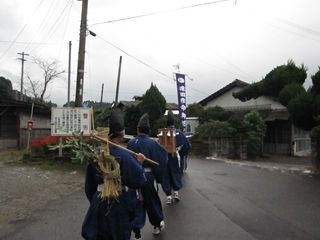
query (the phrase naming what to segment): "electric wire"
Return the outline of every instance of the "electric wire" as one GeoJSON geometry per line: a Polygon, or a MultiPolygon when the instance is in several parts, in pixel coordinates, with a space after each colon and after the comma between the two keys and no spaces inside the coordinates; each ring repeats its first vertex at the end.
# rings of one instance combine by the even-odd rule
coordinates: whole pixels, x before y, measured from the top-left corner
{"type": "Polygon", "coordinates": [[[34,34],[33,38],[30,40],[28,45],[26,45],[24,51],[27,52],[28,52],[28,48],[32,48],[30,47],[34,44],[32,44],[36,39],[38,35],[42,34],[43,30],[46,29],[47,26],[49,22],[48,21],[51,17],[53,14],[55,12],[51,10],[53,9],[57,9],[57,4],[56,6],[52,5],[54,4],[56,0],[53,0],[49,6],[49,8],[48,8],[44,18],[40,21],[40,25],[38,26],[37,31],[38,34],[34,34]]]}
{"type": "MultiPolygon", "coordinates": [[[[40,41],[47,41],[45,40],[50,39],[55,32],[58,26],[59,26],[66,16],[64,15],[66,11],[69,4],[72,4],[72,0],[69,0],[66,4],[62,10],[58,15],[54,22],[48,30],[44,36],[40,41]]],[[[41,46],[37,46],[35,47],[29,51],[30,53],[35,51],[41,46]]]]}
{"type": "Polygon", "coordinates": [[[99,25],[104,24],[112,23],[129,20],[133,19],[146,17],[151,16],[158,15],[166,13],[178,11],[187,9],[192,8],[204,6],[208,5],[215,4],[223,2],[232,1],[230,0],[215,0],[217,1],[213,1],[202,3],[186,6],[172,9],[160,11],[153,12],[139,15],[123,18],[112,20],[94,23],[91,26],[99,25]]]}
{"type": "Polygon", "coordinates": [[[32,43],[24,41],[12,41],[4,40],[0,40],[0,43],[9,43],[18,44],[25,45],[29,44],[36,45],[57,45],[58,43],[42,42],[32,42],[32,43]]]}
{"type": "Polygon", "coordinates": [[[71,2],[68,13],[67,14],[67,19],[66,21],[68,22],[66,22],[62,37],[60,41],[60,47],[59,51],[58,58],[60,58],[62,49],[63,43],[68,27],[69,27],[70,15],[73,4],[73,1],[71,1],[71,2]]]}
{"type": "Polygon", "coordinates": [[[313,35],[317,37],[320,37],[320,32],[304,26],[300,25],[288,20],[281,18],[276,18],[276,20],[280,22],[290,26],[294,28],[298,29],[306,33],[313,35]]]}
{"type": "Polygon", "coordinates": [[[54,13],[55,12],[51,10],[53,9],[57,9],[57,3],[54,7],[54,5],[56,2],[56,0],[52,0],[46,12],[44,19],[43,19],[38,27],[37,32],[40,33],[45,29],[48,24],[49,19],[51,18],[54,13]]]}
{"type": "MultiPolygon", "coordinates": [[[[125,54],[143,65],[152,70],[156,72],[167,79],[172,83],[176,81],[171,77],[168,75],[160,71],[149,64],[136,57],[110,42],[103,38],[98,35],[95,36],[97,37],[109,45],[124,53],[125,54]]],[[[189,87],[189,89],[207,96],[208,94],[193,88],[189,87]]]]}
{"type": "Polygon", "coordinates": [[[18,33],[13,41],[0,57],[0,61],[4,57],[14,44],[26,28],[32,19],[35,15],[38,10],[44,1],[45,0],[41,0],[33,12],[30,16],[29,18],[23,27],[18,33]]]}

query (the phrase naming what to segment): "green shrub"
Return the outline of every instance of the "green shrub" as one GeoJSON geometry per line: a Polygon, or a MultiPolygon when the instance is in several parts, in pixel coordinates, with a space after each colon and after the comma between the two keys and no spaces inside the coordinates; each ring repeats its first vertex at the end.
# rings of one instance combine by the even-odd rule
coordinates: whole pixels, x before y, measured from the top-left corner
{"type": "Polygon", "coordinates": [[[311,137],[314,138],[320,138],[320,125],[317,126],[313,128],[312,127],[311,133],[311,137]]]}
{"type": "Polygon", "coordinates": [[[245,135],[247,143],[247,151],[248,157],[255,157],[261,155],[262,153],[263,140],[265,135],[266,130],[266,126],[263,120],[259,114],[258,112],[254,112],[247,113],[244,117],[243,122],[243,126],[245,130],[245,135]]]}
{"type": "Polygon", "coordinates": [[[227,137],[231,137],[234,132],[235,132],[234,128],[232,128],[228,122],[225,122],[217,120],[210,120],[198,126],[196,130],[195,139],[198,140],[206,140],[212,138],[227,137]]]}

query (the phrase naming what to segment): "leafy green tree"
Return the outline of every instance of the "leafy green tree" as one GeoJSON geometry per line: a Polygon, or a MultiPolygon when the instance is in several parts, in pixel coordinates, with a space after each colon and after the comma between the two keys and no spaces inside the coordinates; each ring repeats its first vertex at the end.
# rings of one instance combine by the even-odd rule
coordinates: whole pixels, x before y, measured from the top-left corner
{"type": "Polygon", "coordinates": [[[213,138],[228,137],[232,136],[233,132],[234,134],[234,129],[232,128],[228,122],[221,121],[217,120],[210,120],[200,125],[196,128],[195,139],[200,140],[205,140],[213,138]]]}
{"type": "Polygon", "coordinates": [[[258,156],[262,154],[263,141],[265,134],[266,130],[266,126],[263,120],[259,114],[260,113],[256,112],[253,111],[248,113],[244,116],[243,123],[242,123],[245,130],[245,135],[247,142],[247,153],[249,157],[254,157],[258,156]]]}
{"type": "Polygon", "coordinates": [[[104,106],[106,107],[99,108],[95,108],[93,109],[94,113],[95,128],[96,127],[108,127],[108,120],[110,116],[111,110],[111,106],[104,106]]]}
{"type": "Polygon", "coordinates": [[[245,88],[241,91],[233,94],[234,97],[242,101],[246,101],[263,95],[266,96],[278,97],[282,89],[287,85],[292,83],[296,83],[301,85],[305,82],[306,76],[307,78],[306,68],[303,64],[299,67],[296,66],[293,60],[289,60],[286,65],[282,65],[275,68],[266,75],[265,78],[260,81],[250,85],[245,88]]]}
{"type": "Polygon", "coordinates": [[[137,133],[137,126],[139,119],[141,116],[139,106],[132,106],[128,108],[127,108],[125,112],[125,119],[124,117],[125,125],[125,132],[130,135],[136,135],[137,133]]]}
{"type": "Polygon", "coordinates": [[[242,101],[246,101],[263,95],[278,98],[281,103],[286,106],[291,116],[293,122],[296,126],[305,130],[309,130],[320,122],[320,109],[319,105],[320,85],[320,66],[317,73],[312,76],[313,86],[306,92],[303,86],[307,75],[306,72],[306,68],[303,64],[298,68],[293,61],[289,60],[286,65],[282,65],[275,68],[266,75],[265,78],[258,82],[247,87],[239,92],[233,94],[234,97],[242,101]],[[259,89],[253,94],[256,85],[259,85],[259,89]]]}
{"type": "Polygon", "coordinates": [[[284,87],[280,92],[279,95],[279,100],[282,105],[287,106],[291,100],[298,96],[298,95],[302,94],[306,92],[303,86],[297,83],[292,83],[285,86],[284,87]]]}
{"type": "Polygon", "coordinates": [[[305,92],[305,93],[299,95],[290,101],[287,107],[290,114],[293,122],[295,126],[306,130],[310,130],[315,124],[315,121],[312,114],[313,98],[313,96],[309,93],[305,92]]]}
{"type": "MultiPolygon", "coordinates": [[[[167,116],[163,115],[162,117],[155,121],[153,129],[153,133],[154,135],[158,133],[158,129],[167,127],[167,116]]],[[[177,128],[181,127],[180,126],[179,120],[178,116],[174,115],[174,126],[177,128]]]]}
{"type": "Polygon", "coordinates": [[[227,111],[221,107],[217,106],[213,107],[210,107],[202,111],[199,117],[199,122],[202,123],[206,122],[210,120],[217,120],[222,121],[226,121],[234,114],[231,112],[227,111]]]}
{"type": "Polygon", "coordinates": [[[146,113],[148,113],[151,127],[153,129],[154,124],[156,120],[160,118],[165,112],[166,108],[166,101],[164,97],[155,85],[152,83],[150,87],[142,97],[142,101],[139,105],[141,114],[146,113]]]}
{"type": "Polygon", "coordinates": [[[0,77],[0,97],[1,99],[5,99],[12,98],[12,85],[11,81],[3,77],[0,77]]]}
{"type": "Polygon", "coordinates": [[[251,99],[255,99],[262,95],[262,91],[261,89],[262,83],[260,82],[256,82],[246,87],[242,90],[238,92],[233,93],[233,96],[238,99],[244,102],[245,101],[247,101],[251,99]]]}
{"type": "Polygon", "coordinates": [[[243,137],[245,133],[245,129],[243,125],[243,116],[239,114],[233,114],[228,120],[228,122],[233,129],[235,129],[234,136],[235,137],[243,137]]]}
{"type": "Polygon", "coordinates": [[[203,105],[201,105],[197,103],[192,103],[187,106],[186,113],[188,117],[199,117],[202,113],[204,110],[202,106],[203,105]]]}
{"type": "Polygon", "coordinates": [[[316,95],[320,95],[320,67],[318,67],[318,71],[313,75],[311,77],[313,85],[310,90],[311,94],[316,95]]]}

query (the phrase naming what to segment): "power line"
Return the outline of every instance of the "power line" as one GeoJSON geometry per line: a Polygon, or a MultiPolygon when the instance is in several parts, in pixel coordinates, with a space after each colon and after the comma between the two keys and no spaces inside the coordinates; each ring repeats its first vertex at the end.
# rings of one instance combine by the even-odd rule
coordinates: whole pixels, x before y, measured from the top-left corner
{"type": "Polygon", "coordinates": [[[288,20],[281,18],[276,18],[276,20],[290,26],[300,30],[302,31],[318,37],[320,37],[320,32],[304,26],[300,25],[288,20]]]}
{"type": "Polygon", "coordinates": [[[141,60],[129,53],[123,50],[112,43],[108,41],[97,35],[97,37],[101,39],[103,41],[120,51],[127,55],[128,56],[134,59],[140,63],[156,72],[168,79],[172,80],[172,78],[168,75],[158,70],[145,62],[141,60]]]}
{"type": "Polygon", "coordinates": [[[29,45],[27,44],[38,45],[57,45],[58,43],[41,42],[33,42],[17,41],[12,41],[4,40],[0,40],[0,43],[7,43],[20,44],[25,45],[23,44],[29,45]]]}
{"type": "Polygon", "coordinates": [[[42,30],[46,28],[46,24],[47,25],[49,20],[52,16],[54,13],[55,12],[51,10],[53,9],[57,9],[57,4],[54,6],[56,0],[52,0],[50,4],[47,9],[45,16],[41,22],[37,29],[37,32],[42,32],[42,30]]]}
{"type": "Polygon", "coordinates": [[[44,1],[45,0],[41,0],[35,9],[26,23],[23,27],[19,32],[13,41],[2,55],[1,54],[0,60],[4,57],[11,48],[16,41],[25,29],[31,20],[35,15],[35,14],[38,10],[41,5],[44,1]]]}
{"type": "MultiPolygon", "coordinates": [[[[42,40],[46,40],[51,38],[53,34],[56,30],[57,27],[59,26],[66,16],[64,15],[63,15],[66,11],[69,4],[72,5],[72,0],[69,0],[66,4],[65,6],[59,14],[58,16],[45,35],[46,36],[42,38],[42,40]]],[[[35,51],[39,46],[34,47],[34,48],[29,50],[30,53],[35,51]]]]}
{"type": "Polygon", "coordinates": [[[116,22],[129,20],[139,18],[151,16],[158,15],[171,12],[184,10],[186,9],[198,7],[224,2],[230,1],[232,0],[215,0],[217,1],[212,1],[203,3],[186,6],[172,9],[160,11],[143,14],[129,17],[112,20],[102,22],[98,22],[91,25],[91,26],[103,24],[114,23],[116,22]]]}
{"type": "MultiPolygon", "coordinates": [[[[125,51],[119,47],[108,41],[101,37],[96,34],[95,34],[97,37],[103,41],[108,44],[132,58],[143,65],[152,70],[156,72],[161,75],[167,79],[169,79],[171,83],[175,82],[175,80],[171,77],[168,75],[160,71],[149,64],[141,60],[129,53],[125,51]]],[[[189,89],[207,96],[208,94],[193,88],[189,87],[189,89]]]]}

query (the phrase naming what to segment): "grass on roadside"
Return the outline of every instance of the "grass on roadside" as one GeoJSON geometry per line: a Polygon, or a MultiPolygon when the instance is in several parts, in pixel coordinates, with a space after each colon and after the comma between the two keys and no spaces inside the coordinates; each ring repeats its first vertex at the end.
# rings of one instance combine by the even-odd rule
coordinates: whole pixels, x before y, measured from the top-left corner
{"type": "Polygon", "coordinates": [[[0,160],[1,162],[12,163],[17,162],[17,163],[22,160],[23,156],[25,153],[25,151],[13,149],[1,149],[0,152],[0,160]]]}
{"type": "Polygon", "coordinates": [[[56,158],[52,155],[44,156],[46,155],[36,157],[31,160],[24,160],[24,155],[25,157],[26,152],[25,150],[9,149],[1,149],[0,152],[0,162],[7,164],[24,164],[30,166],[38,167],[45,170],[53,170],[68,171],[81,170],[85,168],[83,165],[72,163],[69,159],[65,158],[56,158]]]}

